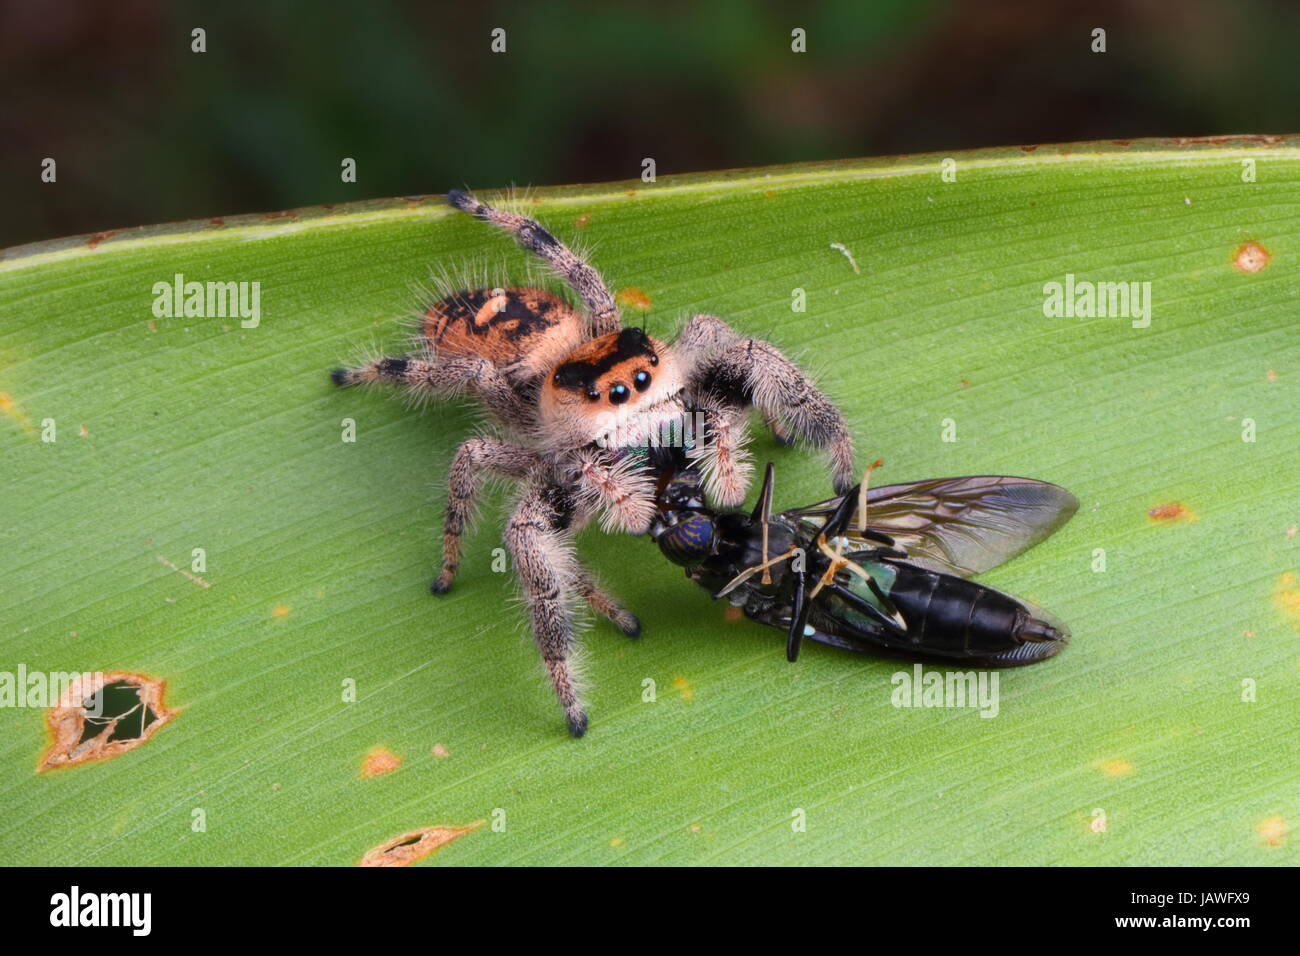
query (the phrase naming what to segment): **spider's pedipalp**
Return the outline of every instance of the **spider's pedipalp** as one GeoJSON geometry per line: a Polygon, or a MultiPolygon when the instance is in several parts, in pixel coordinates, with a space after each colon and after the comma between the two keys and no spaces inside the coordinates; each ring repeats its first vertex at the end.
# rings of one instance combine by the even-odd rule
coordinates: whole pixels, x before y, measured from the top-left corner
{"type": "Polygon", "coordinates": [[[700,467],[709,496],[725,507],[735,507],[743,503],[753,476],[752,457],[748,450],[747,409],[745,405],[725,403],[707,395],[699,404],[704,416],[705,438],[690,454],[691,460],[700,467]]]}
{"type": "Polygon", "coordinates": [[[595,337],[619,330],[621,322],[620,312],[614,298],[598,271],[534,220],[521,215],[492,207],[459,190],[452,190],[447,194],[448,204],[514,235],[520,246],[543,261],[578,294],[588,313],[590,336],[595,337]]]}

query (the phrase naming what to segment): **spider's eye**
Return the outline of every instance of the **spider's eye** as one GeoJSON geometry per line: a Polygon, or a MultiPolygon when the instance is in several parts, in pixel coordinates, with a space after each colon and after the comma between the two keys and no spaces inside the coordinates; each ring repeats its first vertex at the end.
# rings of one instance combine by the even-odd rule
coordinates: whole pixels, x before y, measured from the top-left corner
{"type": "Polygon", "coordinates": [[[649,386],[651,382],[651,376],[646,370],[639,370],[634,377],[634,384],[637,391],[645,391],[649,386]]]}
{"type": "Polygon", "coordinates": [[[599,391],[594,388],[589,388],[585,394],[589,401],[598,401],[601,396],[599,391]]]}
{"type": "Polygon", "coordinates": [[[609,390],[609,399],[611,404],[618,405],[627,401],[630,397],[630,391],[627,386],[620,383],[612,386],[609,390]]]}
{"type": "Polygon", "coordinates": [[[652,366],[656,366],[659,361],[658,355],[652,353],[649,357],[649,362],[652,366]]]}

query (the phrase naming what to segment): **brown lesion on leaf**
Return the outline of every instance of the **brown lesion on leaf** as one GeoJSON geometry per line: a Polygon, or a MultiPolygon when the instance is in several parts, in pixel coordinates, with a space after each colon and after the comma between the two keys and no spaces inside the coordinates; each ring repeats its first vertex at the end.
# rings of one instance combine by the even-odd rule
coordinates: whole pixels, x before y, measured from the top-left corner
{"type": "Polygon", "coordinates": [[[652,303],[648,294],[643,290],[637,287],[627,287],[617,292],[615,298],[620,305],[641,311],[649,310],[652,303]]]}
{"type": "Polygon", "coordinates": [[[1271,260],[1271,253],[1259,243],[1252,241],[1242,245],[1234,252],[1233,265],[1238,271],[1248,274],[1257,273],[1266,267],[1271,260]]]}
{"type": "Polygon", "coordinates": [[[390,867],[407,866],[423,859],[447,844],[481,827],[486,821],[481,820],[459,827],[431,826],[408,832],[390,840],[367,852],[357,864],[362,867],[390,867]]]}
{"type": "Polygon", "coordinates": [[[1289,826],[1284,818],[1280,816],[1271,816],[1261,821],[1256,825],[1255,830],[1264,846],[1273,848],[1280,847],[1285,843],[1289,835],[1289,826]]]}
{"type": "Polygon", "coordinates": [[[1197,521],[1195,513],[1182,502],[1170,502],[1152,507],[1147,512],[1149,519],[1156,522],[1191,521],[1197,521]]]}
{"type": "Polygon", "coordinates": [[[0,392],[0,414],[16,423],[23,431],[27,435],[34,438],[37,433],[30,417],[19,403],[8,393],[0,392]]]}
{"type": "Polygon", "coordinates": [[[162,680],[130,672],[111,672],[104,674],[80,674],[68,685],[56,705],[47,712],[47,725],[51,741],[37,768],[38,773],[53,769],[112,758],[143,744],[179,713],[164,704],[165,684],[162,680]]]}
{"type": "Polygon", "coordinates": [[[392,772],[400,768],[403,763],[403,758],[386,747],[381,745],[374,748],[367,753],[363,761],[359,776],[367,779],[392,772]]]}
{"type": "Polygon", "coordinates": [[[679,675],[673,679],[672,685],[679,693],[684,701],[693,701],[694,689],[691,683],[685,676],[679,675]]]}
{"type": "Polygon", "coordinates": [[[89,249],[93,250],[102,242],[117,234],[117,230],[107,230],[109,231],[98,232],[91,235],[88,239],[86,244],[89,249]]]}
{"type": "Polygon", "coordinates": [[[1297,581],[1296,575],[1289,571],[1280,575],[1276,583],[1273,594],[1274,604],[1293,627],[1300,630],[1300,585],[1297,581]]]}
{"type": "Polygon", "coordinates": [[[1129,760],[1122,758],[1098,760],[1096,765],[1106,777],[1113,779],[1130,775],[1134,773],[1134,766],[1129,760]]]}

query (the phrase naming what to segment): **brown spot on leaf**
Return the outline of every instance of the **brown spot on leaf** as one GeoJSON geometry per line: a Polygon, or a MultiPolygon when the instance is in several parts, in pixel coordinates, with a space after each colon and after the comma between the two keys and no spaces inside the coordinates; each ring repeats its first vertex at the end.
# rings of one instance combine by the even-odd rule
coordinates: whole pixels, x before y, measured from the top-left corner
{"type": "Polygon", "coordinates": [[[225,222],[224,218],[218,217],[211,217],[208,221],[211,226],[218,227],[224,226],[225,222]]]}
{"type": "Polygon", "coordinates": [[[636,287],[629,287],[616,292],[616,301],[621,305],[641,311],[647,311],[651,306],[651,299],[645,291],[636,287]]]}
{"type": "Polygon", "coordinates": [[[295,218],[295,213],[291,210],[282,210],[282,211],[263,213],[263,218],[270,220],[290,218],[295,218]]]}
{"type": "Polygon", "coordinates": [[[677,676],[673,681],[673,687],[680,693],[683,700],[688,701],[693,699],[694,692],[692,686],[687,678],[683,676],[677,676]]]}
{"type": "Polygon", "coordinates": [[[395,771],[401,767],[403,760],[400,756],[383,745],[374,748],[366,754],[360,772],[361,777],[368,779],[395,771]]]}
{"type": "Polygon", "coordinates": [[[1197,520],[1196,515],[1187,506],[1180,502],[1172,502],[1151,507],[1148,511],[1148,516],[1152,521],[1163,522],[1170,522],[1179,520],[1190,521],[1197,520]]]}
{"type": "Polygon", "coordinates": [[[432,756],[439,759],[445,759],[450,757],[450,752],[443,744],[436,744],[432,749],[432,756]]]}
{"type": "Polygon", "coordinates": [[[0,392],[0,414],[14,421],[30,437],[35,437],[36,431],[29,416],[14,398],[6,392],[0,392]]]}
{"type": "Polygon", "coordinates": [[[102,242],[117,234],[115,229],[101,232],[95,233],[87,240],[87,247],[92,250],[96,248],[102,242]]]}
{"type": "Polygon", "coordinates": [[[161,680],[129,672],[113,672],[105,674],[82,674],[74,678],[62,693],[58,702],[46,715],[50,743],[37,768],[38,772],[116,757],[144,743],[178,713],[164,705],[165,683],[161,680]]]}
{"type": "Polygon", "coordinates": [[[1282,137],[1276,135],[1254,134],[1239,134],[1235,135],[1211,135],[1188,137],[1178,137],[1175,142],[1181,146],[1202,144],[1222,146],[1234,142],[1253,142],[1265,145],[1275,145],[1281,141],[1282,137]]]}
{"type": "Polygon", "coordinates": [[[481,827],[486,821],[480,820],[468,825],[457,827],[431,826],[412,831],[390,840],[367,852],[357,864],[362,867],[392,867],[407,866],[423,859],[447,844],[481,827]]]}
{"type": "Polygon", "coordinates": [[[742,611],[739,607],[729,606],[724,609],[724,619],[730,622],[739,622],[745,619],[742,611]]]}
{"type": "Polygon", "coordinates": [[[1134,768],[1129,760],[1121,758],[1116,758],[1108,760],[1100,761],[1096,764],[1105,776],[1112,779],[1129,775],[1134,772],[1134,768]]]}
{"type": "Polygon", "coordinates": [[[289,607],[283,603],[279,603],[274,606],[270,615],[275,619],[281,619],[288,616],[291,612],[289,607]]]}
{"type": "Polygon", "coordinates": [[[1036,145],[1021,145],[1019,148],[1024,152],[1028,154],[1033,152],[1039,147],[1036,145]]]}
{"type": "Polygon", "coordinates": [[[1275,586],[1273,596],[1274,604],[1294,627],[1300,628],[1300,587],[1294,574],[1288,571],[1281,574],[1275,586]]]}
{"type": "Polygon", "coordinates": [[[1267,266],[1271,259],[1271,253],[1257,242],[1248,242],[1239,247],[1234,254],[1233,266],[1243,273],[1251,274],[1259,272],[1267,266]]]}
{"type": "Polygon", "coordinates": [[[1289,835],[1289,826],[1282,816],[1273,816],[1260,821],[1254,828],[1263,844],[1269,847],[1281,847],[1286,841],[1289,835]]]}
{"type": "Polygon", "coordinates": [[[578,228],[583,228],[589,225],[591,221],[591,215],[588,213],[582,213],[574,222],[574,226],[578,228]]]}

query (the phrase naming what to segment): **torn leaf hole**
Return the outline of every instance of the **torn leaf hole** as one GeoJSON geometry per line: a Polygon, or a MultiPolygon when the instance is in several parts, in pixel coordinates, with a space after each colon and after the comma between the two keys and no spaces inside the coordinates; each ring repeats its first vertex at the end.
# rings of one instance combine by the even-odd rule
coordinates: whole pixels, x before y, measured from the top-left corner
{"type": "Polygon", "coordinates": [[[165,686],[162,681],[139,674],[118,672],[106,674],[81,674],[71,681],[60,697],[58,704],[47,712],[47,724],[52,740],[38,767],[37,772],[115,757],[145,742],[162,726],[176,715],[163,704],[165,686]]]}
{"type": "Polygon", "coordinates": [[[91,742],[108,727],[108,742],[135,740],[144,737],[148,728],[158,720],[157,715],[141,698],[140,689],[134,684],[122,680],[106,685],[81,701],[85,711],[84,726],[79,744],[91,742]]]}
{"type": "Polygon", "coordinates": [[[457,827],[429,826],[396,837],[367,852],[359,862],[361,867],[392,867],[407,866],[423,859],[447,844],[481,827],[486,821],[480,820],[467,825],[457,827]]]}

